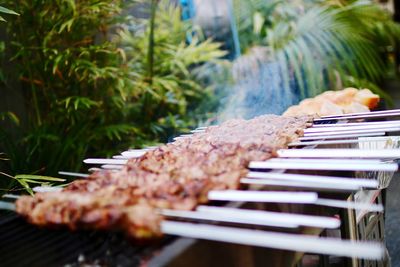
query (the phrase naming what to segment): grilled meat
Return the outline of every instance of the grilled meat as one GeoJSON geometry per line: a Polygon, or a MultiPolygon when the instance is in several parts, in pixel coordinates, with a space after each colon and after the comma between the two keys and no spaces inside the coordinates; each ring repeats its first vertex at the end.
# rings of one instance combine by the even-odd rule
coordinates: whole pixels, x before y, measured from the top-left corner
{"type": "Polygon", "coordinates": [[[248,163],[253,160],[264,160],[273,157],[276,149],[285,148],[289,142],[295,141],[310,120],[310,117],[283,117],[272,115],[266,115],[249,120],[234,120],[228,121],[219,126],[210,127],[205,131],[169,144],[148,152],[140,158],[130,160],[121,171],[101,171],[93,174],[87,179],[74,181],[61,192],[53,193],[39,193],[33,197],[23,196],[16,202],[17,212],[26,217],[29,222],[43,226],[52,226],[63,225],[70,228],[121,229],[136,238],[147,238],[160,236],[160,222],[162,218],[157,212],[157,208],[166,208],[188,210],[194,209],[198,204],[207,203],[207,195],[210,190],[238,189],[240,182],[240,178],[246,176],[248,163]]]}

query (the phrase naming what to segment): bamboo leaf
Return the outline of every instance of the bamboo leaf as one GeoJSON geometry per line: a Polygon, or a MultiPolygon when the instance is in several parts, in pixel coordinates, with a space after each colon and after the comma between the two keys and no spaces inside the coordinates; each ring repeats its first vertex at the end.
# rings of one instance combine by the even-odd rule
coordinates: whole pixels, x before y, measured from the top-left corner
{"type": "Polygon", "coordinates": [[[25,180],[29,179],[30,180],[43,181],[47,181],[64,182],[65,180],[65,179],[53,177],[48,176],[36,175],[31,175],[22,174],[18,175],[15,175],[15,179],[21,180],[25,180]]]}
{"type": "Polygon", "coordinates": [[[0,13],[3,13],[13,15],[18,15],[19,17],[19,14],[14,11],[4,7],[0,6],[0,13]]]}

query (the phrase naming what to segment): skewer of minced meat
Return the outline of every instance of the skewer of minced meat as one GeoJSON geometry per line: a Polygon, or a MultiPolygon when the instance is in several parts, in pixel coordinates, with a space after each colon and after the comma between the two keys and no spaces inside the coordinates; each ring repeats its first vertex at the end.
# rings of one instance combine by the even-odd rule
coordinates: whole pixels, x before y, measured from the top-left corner
{"type": "Polygon", "coordinates": [[[212,126],[205,131],[169,144],[148,152],[140,158],[129,160],[121,171],[100,171],[91,175],[88,179],[74,181],[60,192],[54,193],[37,193],[34,197],[24,196],[16,201],[16,210],[31,223],[43,226],[66,226],[72,229],[84,228],[99,229],[119,229],[136,238],[148,238],[160,236],[160,222],[162,218],[158,213],[158,208],[167,208],[189,210],[193,209],[199,204],[207,203],[207,193],[212,190],[237,189],[240,185],[240,179],[246,175],[248,163],[253,160],[265,160],[273,156],[276,149],[285,148],[289,142],[295,141],[310,121],[310,117],[284,117],[272,115],[267,115],[248,120],[234,120],[228,121],[219,126],[212,126]]]}

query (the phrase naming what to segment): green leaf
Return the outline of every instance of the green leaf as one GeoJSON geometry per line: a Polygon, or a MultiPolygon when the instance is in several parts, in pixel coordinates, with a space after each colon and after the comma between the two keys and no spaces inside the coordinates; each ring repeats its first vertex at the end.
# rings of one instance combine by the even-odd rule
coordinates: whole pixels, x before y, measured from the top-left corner
{"type": "Polygon", "coordinates": [[[18,179],[17,181],[19,182],[30,195],[34,195],[34,193],[30,186],[29,185],[25,180],[22,180],[18,179]]]}
{"type": "Polygon", "coordinates": [[[15,178],[19,180],[19,179],[26,180],[26,179],[38,181],[49,181],[60,182],[64,182],[65,180],[65,179],[53,177],[40,175],[31,175],[21,174],[19,175],[15,175],[15,178]]]}
{"type": "Polygon", "coordinates": [[[19,17],[19,14],[14,11],[4,7],[0,6],[0,13],[10,14],[13,15],[18,15],[19,17]]]}
{"type": "Polygon", "coordinates": [[[12,121],[16,126],[20,125],[20,121],[16,114],[12,112],[0,112],[0,120],[4,120],[8,119],[12,121]]]}

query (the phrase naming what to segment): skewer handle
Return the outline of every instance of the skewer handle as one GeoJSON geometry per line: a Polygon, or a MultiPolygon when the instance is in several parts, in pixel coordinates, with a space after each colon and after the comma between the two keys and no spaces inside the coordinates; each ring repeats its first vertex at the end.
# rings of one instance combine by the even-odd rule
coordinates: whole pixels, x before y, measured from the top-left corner
{"type": "Polygon", "coordinates": [[[391,114],[400,114],[400,109],[393,109],[391,110],[376,111],[366,112],[351,113],[345,114],[333,115],[321,116],[321,118],[338,118],[352,116],[362,116],[375,115],[380,114],[378,115],[391,114]]]}
{"type": "Polygon", "coordinates": [[[400,120],[391,120],[387,121],[370,121],[364,122],[366,121],[360,122],[345,122],[347,123],[341,122],[329,124],[314,124],[310,127],[308,129],[324,128],[337,127],[341,127],[345,128],[351,126],[362,126],[373,125],[377,126],[386,125],[396,125],[400,124],[400,120]]]}
{"type": "Polygon", "coordinates": [[[335,229],[340,226],[340,220],[336,218],[332,217],[299,214],[280,212],[262,211],[258,210],[242,209],[225,207],[207,206],[198,206],[196,210],[202,212],[206,212],[215,215],[219,215],[224,214],[224,215],[236,217],[236,216],[251,219],[261,220],[262,219],[272,220],[276,220],[276,222],[281,222],[291,224],[295,224],[299,226],[303,226],[335,229]]]}
{"type": "Polygon", "coordinates": [[[340,139],[350,138],[369,137],[384,136],[386,133],[382,131],[378,131],[378,129],[376,132],[360,133],[359,134],[353,133],[343,133],[336,135],[325,135],[311,136],[307,136],[301,137],[300,136],[299,141],[308,141],[321,140],[340,139]]]}
{"type": "Polygon", "coordinates": [[[162,231],[167,234],[224,242],[278,249],[323,254],[351,257],[378,260],[383,258],[385,249],[383,245],[375,242],[360,242],[343,240],[331,238],[320,238],[312,236],[252,230],[229,227],[206,225],[179,222],[163,221],[161,227],[162,231]]]}
{"type": "Polygon", "coordinates": [[[275,161],[271,160],[265,161],[254,161],[249,163],[249,168],[254,169],[266,170],[277,169],[300,170],[310,170],[333,171],[382,171],[393,172],[398,170],[398,163],[370,163],[366,164],[362,163],[356,163],[349,159],[347,162],[338,162],[340,163],[333,162],[329,162],[333,160],[320,160],[296,159],[295,161],[287,160],[282,159],[281,161],[275,161]]]}
{"type": "Polygon", "coordinates": [[[315,175],[293,174],[284,173],[262,172],[254,172],[252,171],[247,174],[247,178],[262,180],[271,180],[294,181],[299,182],[314,183],[317,185],[321,184],[325,184],[335,186],[341,186],[351,188],[366,188],[375,189],[379,186],[379,182],[375,179],[351,178],[343,177],[325,176],[315,175]]]}
{"type": "Polygon", "coordinates": [[[375,118],[392,117],[396,117],[400,116],[400,112],[384,113],[377,113],[371,112],[368,114],[357,115],[345,114],[345,116],[337,117],[331,117],[318,119],[314,119],[314,123],[322,123],[331,121],[346,120],[364,119],[375,118]]]}
{"type": "Polygon", "coordinates": [[[98,158],[87,158],[89,159],[85,159],[83,162],[87,164],[109,164],[118,165],[122,165],[126,164],[128,160],[124,159],[116,159],[98,158]]]}
{"type": "MultiPolygon", "coordinates": [[[[396,132],[400,131],[400,127],[398,126],[396,127],[375,127],[371,129],[348,130],[346,129],[341,130],[341,129],[333,131],[312,132],[304,132],[304,137],[316,137],[333,136],[354,135],[368,134],[380,132],[396,132]]],[[[332,128],[327,128],[330,129],[332,128]]]]}
{"type": "Polygon", "coordinates": [[[210,191],[208,194],[208,200],[233,201],[261,202],[287,203],[295,203],[300,204],[309,203],[315,203],[318,197],[317,193],[311,192],[278,192],[276,191],[272,192],[252,191],[230,190],[225,190],[221,191],[210,191]]]}
{"type": "Polygon", "coordinates": [[[372,149],[374,150],[366,149],[282,149],[277,151],[279,157],[286,158],[331,158],[352,158],[375,159],[395,159],[400,158],[400,149],[372,149]]]}

